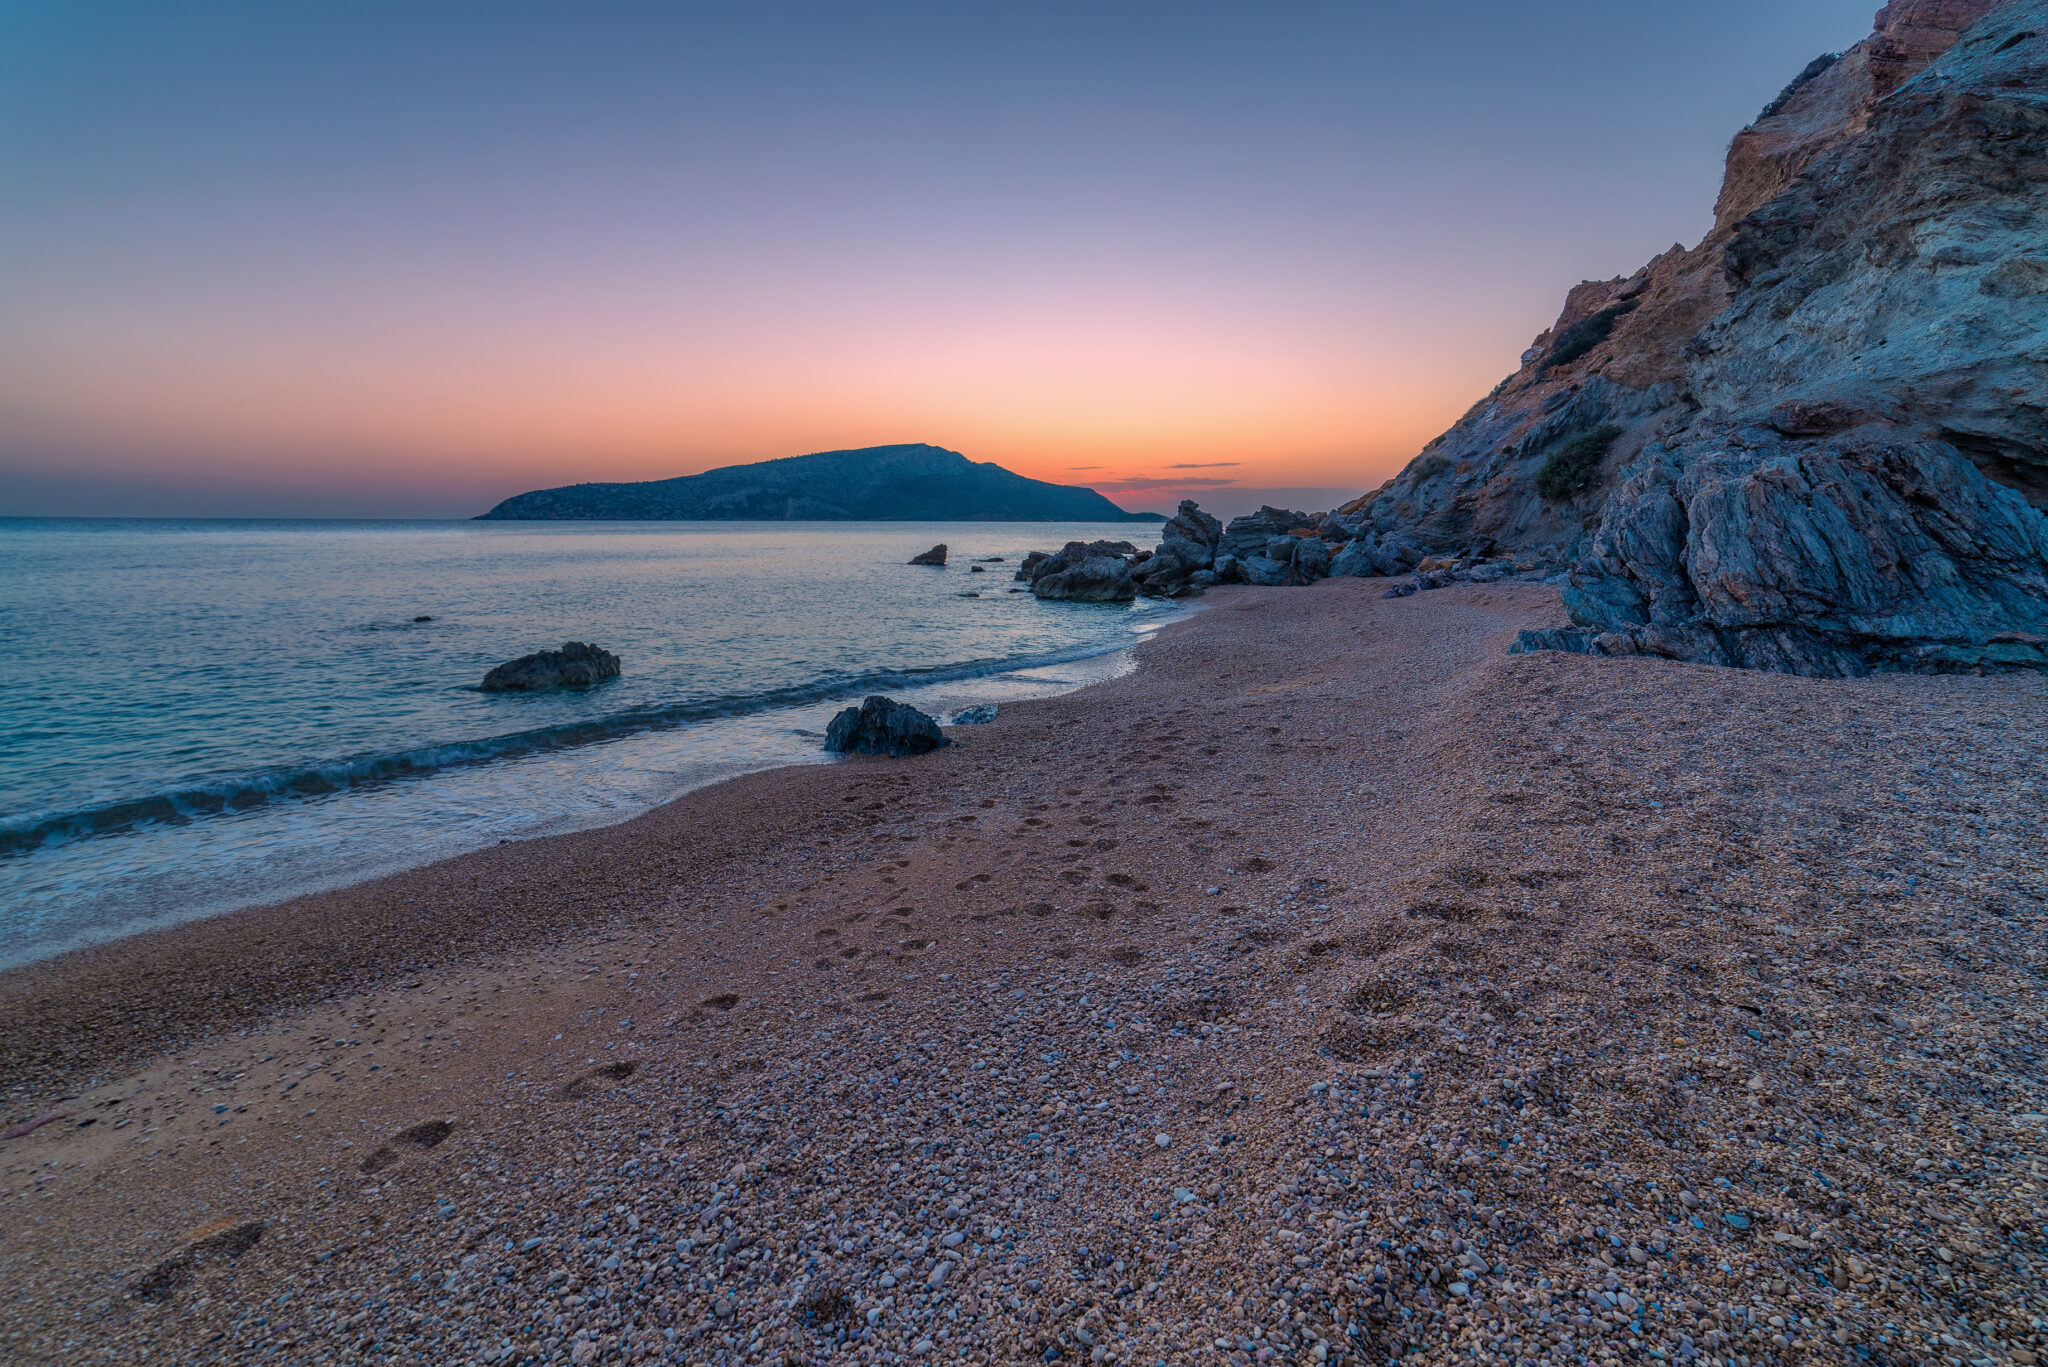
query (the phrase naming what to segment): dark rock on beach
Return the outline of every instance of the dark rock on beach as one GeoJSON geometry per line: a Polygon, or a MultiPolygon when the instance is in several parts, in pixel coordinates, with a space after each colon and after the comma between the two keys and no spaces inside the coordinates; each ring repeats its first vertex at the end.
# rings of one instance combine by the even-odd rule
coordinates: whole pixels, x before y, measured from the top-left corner
{"type": "Polygon", "coordinates": [[[857,707],[848,707],[834,716],[827,730],[824,747],[829,752],[903,756],[921,754],[950,744],[933,718],[915,708],[880,695],[870,695],[857,707]]]}
{"type": "Polygon", "coordinates": [[[538,691],[564,687],[590,686],[620,675],[622,667],[617,656],[597,646],[571,641],[559,651],[544,651],[518,658],[493,668],[482,681],[481,688],[484,692],[538,691]]]}
{"type": "Polygon", "coordinates": [[[945,566],[947,562],[948,548],[944,542],[927,551],[913,556],[907,563],[914,566],[945,566]]]}

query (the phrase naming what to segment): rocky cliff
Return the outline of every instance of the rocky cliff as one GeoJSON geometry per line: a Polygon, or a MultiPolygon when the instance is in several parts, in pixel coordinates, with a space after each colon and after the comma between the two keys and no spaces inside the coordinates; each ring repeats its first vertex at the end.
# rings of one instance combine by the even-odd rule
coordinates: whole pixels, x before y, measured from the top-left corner
{"type": "Polygon", "coordinates": [[[1577,627],[1530,643],[1605,653],[1642,653],[1823,675],[2048,665],[2048,291],[2048,3],[2038,0],[1893,0],[1863,43],[1812,63],[1731,145],[1713,230],[1694,248],[1674,247],[1630,276],[1579,285],[1514,373],[1384,487],[1338,511],[1334,530],[1352,540],[1337,572],[1398,572],[1424,560],[1512,555],[1570,569],[1566,603],[1577,627]]]}
{"type": "Polygon", "coordinates": [[[583,484],[527,493],[503,501],[479,519],[725,520],[1064,521],[1080,522],[1163,521],[1159,514],[1127,512],[1093,489],[1030,480],[991,463],[975,463],[958,453],[929,445],[912,444],[826,452],[717,469],[698,475],[638,483],[583,484]]]}

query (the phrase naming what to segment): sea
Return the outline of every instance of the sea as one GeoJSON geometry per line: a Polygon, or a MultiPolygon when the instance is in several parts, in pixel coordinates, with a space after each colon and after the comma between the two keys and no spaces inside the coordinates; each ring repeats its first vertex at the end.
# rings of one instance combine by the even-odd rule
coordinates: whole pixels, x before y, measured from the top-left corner
{"type": "Polygon", "coordinates": [[[1188,609],[1150,600],[1118,605],[1041,602],[1012,582],[1016,564],[1028,550],[1099,538],[1147,543],[1155,526],[975,523],[593,523],[0,519],[0,966],[16,965],[127,934],[371,878],[497,843],[618,823],[707,783],[776,766],[833,762],[821,742],[831,714],[868,693],[885,693],[947,720],[968,707],[1056,695],[1130,670],[1133,644],[1188,609]],[[620,656],[623,676],[589,689],[487,695],[477,685],[494,664],[576,639],[620,656]],[[908,566],[910,556],[943,541],[951,551],[945,568],[908,566]]]}

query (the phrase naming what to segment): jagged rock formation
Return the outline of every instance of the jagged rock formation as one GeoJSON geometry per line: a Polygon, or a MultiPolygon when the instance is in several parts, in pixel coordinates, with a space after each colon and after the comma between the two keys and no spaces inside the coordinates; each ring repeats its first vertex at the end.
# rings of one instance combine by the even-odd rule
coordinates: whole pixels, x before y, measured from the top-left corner
{"type": "Polygon", "coordinates": [[[927,551],[914,555],[907,563],[914,566],[944,567],[947,563],[948,545],[941,543],[927,551]]]}
{"type": "Polygon", "coordinates": [[[1307,514],[1269,507],[1234,519],[1226,526],[1185,499],[1154,551],[1144,552],[1127,542],[1070,542],[1059,552],[1033,551],[1027,555],[1015,576],[1041,598],[1101,602],[1128,601],[1138,596],[1170,598],[1197,595],[1217,583],[1292,585],[1311,583],[1332,573],[1332,550],[1325,538],[1341,538],[1328,513],[1307,514]]]}
{"type": "Polygon", "coordinates": [[[1878,13],[1874,34],[1835,60],[1815,62],[1732,144],[1713,231],[1694,249],[1675,247],[1630,277],[1577,286],[1556,324],[1524,354],[1522,367],[1383,488],[1339,510],[1336,573],[1398,573],[1432,557],[1521,555],[1572,568],[1565,603],[1579,629],[1525,643],[1832,675],[2048,664],[2048,314],[2048,5],[2039,0],[1895,0],[1878,13]]]}
{"type": "Polygon", "coordinates": [[[1100,542],[1086,543],[1075,541],[1056,553],[1034,552],[1028,555],[1015,578],[1029,583],[1033,594],[1042,599],[1093,602],[1130,601],[1139,595],[1130,567],[1143,555],[1130,542],[1100,542]]]}
{"type": "Polygon", "coordinates": [[[515,659],[495,667],[487,673],[480,686],[483,692],[539,691],[557,688],[589,686],[620,675],[621,664],[617,656],[597,646],[571,641],[559,651],[542,651],[515,659]]]}
{"type": "Polygon", "coordinates": [[[826,452],[717,469],[699,475],[639,483],[584,484],[527,493],[505,500],[478,519],[1026,521],[1120,522],[1164,520],[1158,514],[1128,512],[1092,489],[1031,480],[991,463],[975,463],[959,453],[928,445],[912,444],[826,452]]]}

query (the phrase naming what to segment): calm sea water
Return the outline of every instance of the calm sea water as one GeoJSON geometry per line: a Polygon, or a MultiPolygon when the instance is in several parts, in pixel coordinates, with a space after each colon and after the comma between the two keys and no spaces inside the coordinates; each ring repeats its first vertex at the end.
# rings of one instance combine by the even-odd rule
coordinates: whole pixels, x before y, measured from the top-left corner
{"type": "Polygon", "coordinates": [[[1098,536],[1143,541],[1153,527],[1026,524],[529,524],[0,520],[0,964],[21,962],[117,935],[408,867],[494,842],[615,822],[715,779],[779,764],[825,762],[819,739],[832,711],[865,692],[891,691],[934,713],[1061,692],[1129,667],[1126,646],[1173,615],[1167,606],[1051,604],[1011,592],[1010,570],[1025,551],[1098,536]],[[576,638],[620,654],[625,675],[595,689],[536,695],[484,695],[475,685],[494,663],[576,638]],[[940,540],[953,552],[943,571],[902,563],[940,540]],[[1007,557],[973,574],[970,560],[1007,557]]]}

